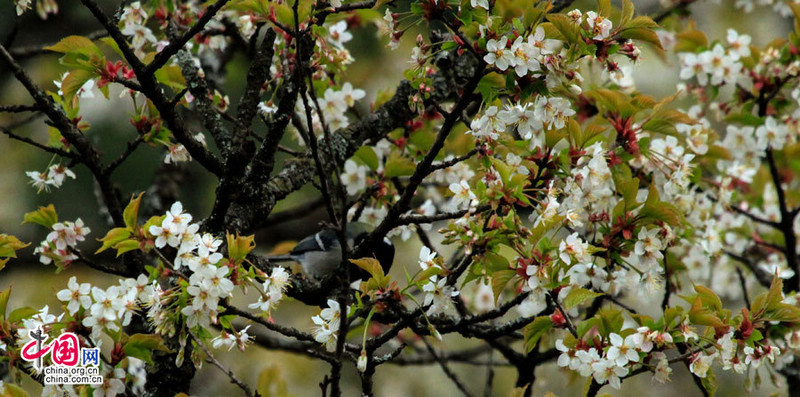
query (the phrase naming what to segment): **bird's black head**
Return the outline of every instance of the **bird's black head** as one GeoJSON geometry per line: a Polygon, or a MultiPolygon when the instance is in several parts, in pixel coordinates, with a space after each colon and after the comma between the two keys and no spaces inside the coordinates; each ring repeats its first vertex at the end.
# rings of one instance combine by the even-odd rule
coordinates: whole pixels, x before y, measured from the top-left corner
{"type": "MultiPolygon", "coordinates": [[[[384,238],[382,241],[368,248],[369,257],[373,257],[378,260],[385,275],[388,273],[393,263],[395,252],[395,248],[388,238],[384,238]]],[[[369,233],[365,232],[362,232],[355,237],[354,242],[354,246],[358,246],[360,244],[368,237],[369,233]]],[[[363,280],[367,280],[370,276],[366,271],[360,269],[357,273],[357,277],[363,280]]]]}

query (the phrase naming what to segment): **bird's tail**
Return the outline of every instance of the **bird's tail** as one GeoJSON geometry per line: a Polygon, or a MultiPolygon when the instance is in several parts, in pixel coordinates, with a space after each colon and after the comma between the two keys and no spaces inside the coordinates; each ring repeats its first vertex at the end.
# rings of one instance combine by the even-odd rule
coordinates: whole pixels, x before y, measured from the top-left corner
{"type": "Polygon", "coordinates": [[[271,262],[281,262],[294,261],[295,259],[290,255],[275,255],[273,256],[269,256],[268,255],[267,260],[271,262]]]}

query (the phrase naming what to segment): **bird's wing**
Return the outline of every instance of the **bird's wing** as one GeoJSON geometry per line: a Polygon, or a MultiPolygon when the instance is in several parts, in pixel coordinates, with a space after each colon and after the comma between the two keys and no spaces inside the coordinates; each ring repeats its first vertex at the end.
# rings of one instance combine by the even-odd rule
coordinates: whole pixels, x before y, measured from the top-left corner
{"type": "Polygon", "coordinates": [[[291,250],[290,255],[299,255],[311,251],[323,251],[324,249],[316,234],[307,237],[302,240],[291,250]]]}

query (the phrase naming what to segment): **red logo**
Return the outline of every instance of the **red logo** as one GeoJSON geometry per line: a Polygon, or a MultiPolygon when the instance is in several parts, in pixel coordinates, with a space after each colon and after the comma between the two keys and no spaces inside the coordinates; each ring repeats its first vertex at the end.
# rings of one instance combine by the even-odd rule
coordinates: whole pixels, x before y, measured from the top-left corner
{"type": "Polygon", "coordinates": [[[79,361],[80,343],[78,337],[73,333],[67,331],[46,345],[41,344],[47,339],[47,335],[42,332],[41,328],[36,329],[28,332],[32,340],[24,345],[21,352],[22,358],[27,361],[36,361],[35,366],[37,370],[41,369],[42,358],[49,354],[54,364],[73,367],[77,365],[79,361]]]}

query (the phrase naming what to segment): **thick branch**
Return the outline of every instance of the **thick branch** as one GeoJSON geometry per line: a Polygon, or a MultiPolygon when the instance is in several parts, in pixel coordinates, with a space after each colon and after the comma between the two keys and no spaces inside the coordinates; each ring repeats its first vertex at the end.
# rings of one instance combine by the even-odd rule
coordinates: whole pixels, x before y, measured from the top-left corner
{"type": "Polygon", "coordinates": [[[221,175],[223,167],[220,161],[189,133],[181,116],[176,112],[171,100],[167,98],[152,74],[146,73],[144,65],[128,44],[126,39],[117,26],[99,7],[94,0],[80,0],[88,8],[99,22],[103,25],[120,49],[125,59],[129,63],[141,85],[142,91],[152,102],[175,137],[200,164],[216,175],[221,175]]]}

